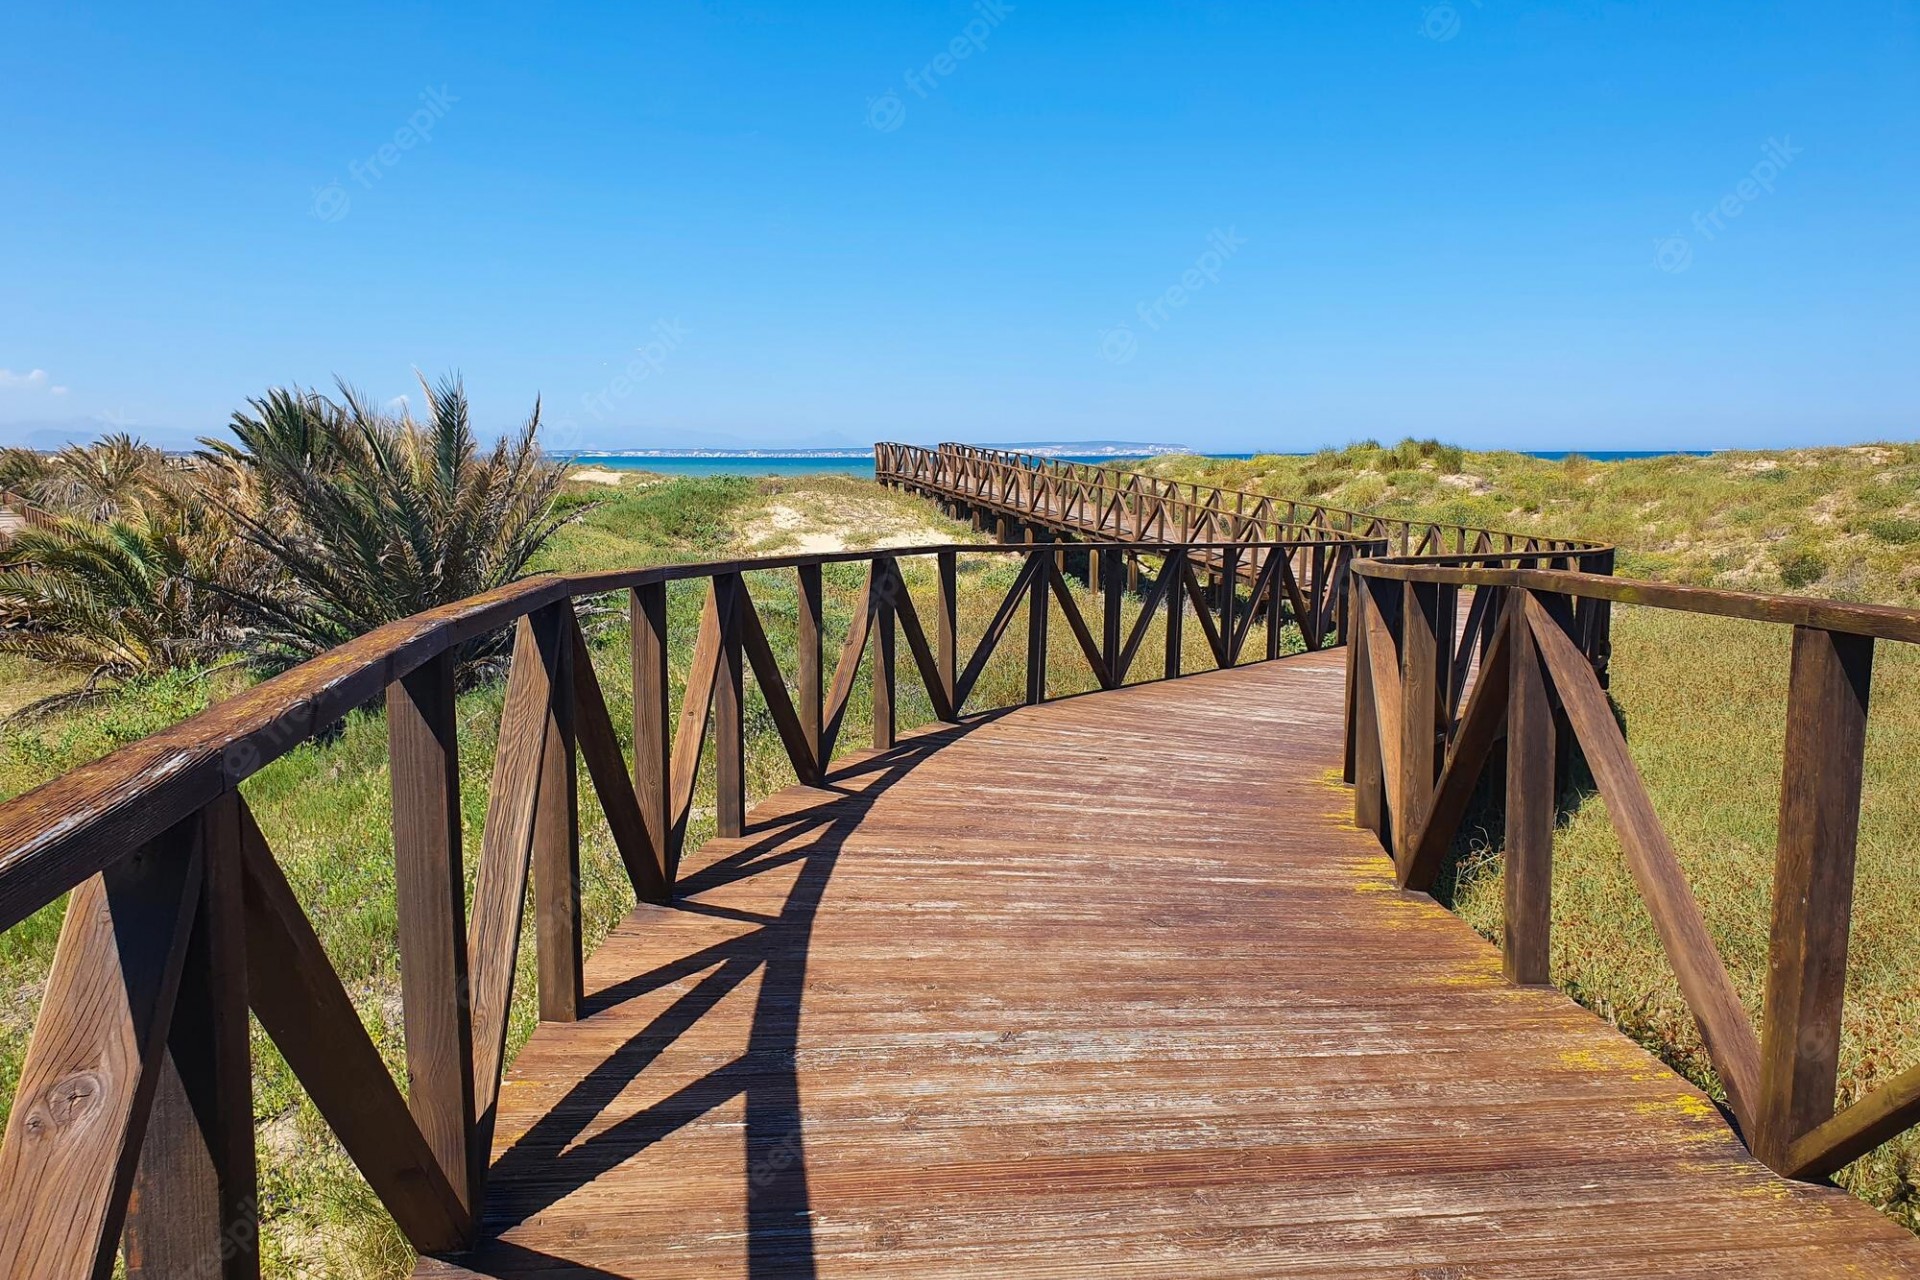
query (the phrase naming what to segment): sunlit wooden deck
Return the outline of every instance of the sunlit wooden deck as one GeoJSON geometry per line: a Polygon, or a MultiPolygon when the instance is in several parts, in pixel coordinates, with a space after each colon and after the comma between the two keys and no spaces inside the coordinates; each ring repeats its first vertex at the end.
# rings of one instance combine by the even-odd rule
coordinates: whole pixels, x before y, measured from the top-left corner
{"type": "Polygon", "coordinates": [[[820,790],[792,789],[757,808],[745,838],[712,842],[683,867],[678,905],[638,909],[587,964],[588,1017],[539,1029],[504,1085],[480,1249],[456,1262],[423,1261],[421,1275],[514,1277],[943,1276],[1380,1276],[1472,1280],[1517,1276],[1920,1276],[1920,1244],[1843,1192],[1781,1179],[1751,1157],[1702,1094],[1555,990],[1507,985],[1495,950],[1424,895],[1400,892],[1376,840],[1351,826],[1352,794],[1338,784],[1344,658],[1336,651],[1045,704],[905,741],[820,790]]]}

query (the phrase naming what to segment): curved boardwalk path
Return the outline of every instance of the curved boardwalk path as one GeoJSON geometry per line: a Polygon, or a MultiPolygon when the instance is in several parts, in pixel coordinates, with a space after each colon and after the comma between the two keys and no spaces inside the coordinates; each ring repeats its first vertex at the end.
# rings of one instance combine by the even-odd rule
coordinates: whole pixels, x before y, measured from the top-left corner
{"type": "Polygon", "coordinates": [[[1920,1245],[1844,1193],[1781,1180],[1748,1156],[1701,1094],[1557,991],[1506,986],[1495,950],[1428,898],[1393,889],[1388,858],[1348,821],[1350,793],[1337,785],[1343,659],[1319,654],[1020,710],[908,743],[851,769],[829,792],[794,789],[761,805],[746,839],[713,842],[683,872],[683,904],[637,910],[589,962],[590,1018],[539,1029],[504,1087],[484,1247],[459,1266],[426,1261],[423,1276],[574,1277],[1370,1276],[1411,1278],[1920,1275],[1920,1245]]]}

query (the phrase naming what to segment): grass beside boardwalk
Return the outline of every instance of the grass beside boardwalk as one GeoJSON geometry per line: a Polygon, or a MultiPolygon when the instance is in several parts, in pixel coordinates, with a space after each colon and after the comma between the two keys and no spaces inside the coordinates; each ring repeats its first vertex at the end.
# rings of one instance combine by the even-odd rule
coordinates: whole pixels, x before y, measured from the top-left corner
{"type": "MultiPolygon", "coordinates": [[[[1172,458],[1148,468],[1164,475],[1427,519],[1603,538],[1621,547],[1621,573],[1746,590],[1782,591],[1913,606],[1920,597],[1920,446],[1893,445],[1595,463],[1404,446],[1222,463],[1172,458]]],[[[1791,633],[1790,628],[1616,605],[1612,686],[1634,756],[1748,1012],[1758,1024],[1764,982],[1791,633]]],[[[1876,654],[1840,1074],[1842,1105],[1920,1060],[1920,654],[1886,641],[1876,654]]],[[[1723,1096],[1598,798],[1566,815],[1555,841],[1553,972],[1557,983],[1718,1096],[1723,1096]]],[[[1840,1182],[1910,1227],[1920,1229],[1920,1139],[1908,1135],[1844,1170],[1840,1182]]],[[[1450,897],[1458,912],[1491,939],[1500,937],[1502,885],[1497,833],[1482,831],[1467,844],[1450,897]]]]}
{"type": "MultiPolygon", "coordinates": [[[[385,717],[377,705],[349,717],[335,739],[299,747],[245,784],[245,794],[389,1066],[404,1080],[404,1043],[396,942],[385,717]]],[[[617,487],[575,484],[563,501],[591,509],[550,547],[537,570],[582,571],[792,551],[973,540],[965,527],[941,518],[928,506],[862,481],[831,477],[762,482],[734,477],[668,480],[636,475],[617,487]]],[[[406,1275],[413,1257],[265,1036],[253,1036],[266,1273],[273,1276],[386,1277],[406,1275]]],[[[185,671],[130,685],[79,711],[0,725],[0,801],[196,712],[246,683],[240,671],[203,676],[185,671]]],[[[62,903],[0,935],[0,1123],[4,1123],[58,929],[62,903]]],[[[497,684],[463,694],[459,703],[464,838],[471,886],[501,708],[501,688],[497,684]]],[[[590,786],[582,784],[583,894],[587,945],[593,947],[633,903],[590,786]]],[[[630,749],[631,691],[624,598],[613,596],[587,615],[595,666],[616,726],[630,749]]],[[[965,655],[1015,578],[1018,556],[981,554],[960,560],[960,631],[965,655]]],[[[762,698],[750,679],[746,711],[749,795],[763,796],[794,782],[762,698]]],[[[777,654],[793,651],[798,605],[790,572],[749,573],[749,590],[777,654]]],[[[1024,692],[1025,634],[1017,619],[977,686],[971,709],[1011,704],[1024,692]]],[[[705,585],[687,581],[669,590],[673,699],[682,695],[705,585]]],[[[78,683],[77,675],[0,657],[0,713],[78,683]]],[[[862,565],[833,565],[824,570],[828,664],[845,634],[865,570],[862,565]]],[[[1069,630],[1056,618],[1050,632],[1051,693],[1080,692],[1094,687],[1069,630]]],[[[508,1050],[516,1051],[534,1027],[532,923],[528,918],[508,1050]]],[[[933,714],[902,643],[897,712],[902,729],[931,722],[933,714]]],[[[840,754],[867,746],[870,722],[869,675],[863,669],[841,734],[840,754]]],[[[690,848],[713,834],[711,761],[695,798],[690,848]]],[[[930,563],[901,562],[922,616],[931,627],[933,583],[930,563]]],[[[1135,661],[1138,674],[1162,669],[1162,633],[1155,627],[1135,661]]],[[[1210,667],[1200,629],[1190,622],[1185,631],[1188,669],[1210,667]]],[[[1265,634],[1256,627],[1248,649],[1260,652],[1265,634]]]]}

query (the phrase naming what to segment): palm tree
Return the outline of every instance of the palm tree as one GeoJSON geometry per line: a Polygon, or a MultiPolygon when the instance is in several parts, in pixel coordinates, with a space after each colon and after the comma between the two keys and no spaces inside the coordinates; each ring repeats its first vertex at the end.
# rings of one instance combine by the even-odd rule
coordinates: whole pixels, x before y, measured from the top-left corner
{"type": "MultiPolygon", "coordinates": [[[[104,683],[216,662],[242,642],[244,634],[230,591],[245,589],[246,558],[227,554],[231,530],[219,513],[197,498],[152,495],[136,515],[102,522],[64,517],[55,528],[30,527],[17,532],[0,553],[0,650],[55,664],[87,669],[83,696],[98,691],[104,683]]],[[[50,710],[50,702],[29,709],[50,710]]]]}
{"type": "MultiPolygon", "coordinates": [[[[554,508],[566,469],[543,455],[538,445],[539,403],[519,431],[483,454],[474,441],[464,389],[456,376],[433,387],[422,381],[428,411],[424,422],[383,414],[343,383],[338,401],[308,390],[273,390],[231,421],[235,442],[204,440],[203,460],[227,474],[224,504],[241,538],[259,551],[277,571],[274,589],[241,592],[237,597],[258,623],[248,647],[256,660],[271,668],[316,654],[391,621],[501,586],[517,578],[558,530],[581,513],[559,515],[554,508]]],[[[462,658],[466,665],[488,660],[501,649],[499,636],[472,645],[462,658]]]]}

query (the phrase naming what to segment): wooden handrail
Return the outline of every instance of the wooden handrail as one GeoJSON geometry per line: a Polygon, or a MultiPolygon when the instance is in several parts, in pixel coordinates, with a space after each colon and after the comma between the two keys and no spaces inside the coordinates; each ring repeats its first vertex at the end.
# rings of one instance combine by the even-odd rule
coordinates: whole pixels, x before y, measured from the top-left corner
{"type": "Polygon", "coordinates": [[[1385,542],[1316,537],[1303,540],[1087,544],[1093,615],[1067,583],[1063,544],[927,546],[536,577],[380,628],[175,726],[0,805],[0,927],[9,927],[68,891],[73,893],[0,1157],[0,1274],[109,1276],[123,1238],[129,1276],[182,1275],[215,1257],[226,1275],[251,1274],[256,1205],[247,1009],[251,1009],[402,1232],[421,1253],[456,1250],[469,1240],[483,1203],[526,901],[532,898],[540,1018],[571,1021],[582,1006],[579,764],[640,901],[671,898],[704,754],[714,753],[718,835],[742,835],[746,813],[744,679],[750,666],[798,779],[824,783],[860,672],[870,672],[873,745],[893,745],[899,664],[920,680],[938,720],[960,721],[989,659],[1026,605],[1028,703],[1048,699],[1049,618],[1059,615],[1099,689],[1127,683],[1143,638],[1157,624],[1167,635],[1166,677],[1182,673],[1182,618],[1192,609],[1217,666],[1236,666],[1257,616],[1267,624],[1265,658],[1278,657],[1282,624],[1296,624],[1309,648],[1339,642],[1340,600],[1356,556],[1383,554],[1385,542]],[[396,1086],[238,788],[248,776],[334,722],[383,696],[388,713],[400,966],[409,1089],[396,1086]],[[509,627],[515,632],[470,913],[466,905],[453,664],[458,644],[509,627]],[[575,615],[575,599],[624,589],[631,597],[635,759],[625,760],[575,615]],[[963,663],[955,627],[960,555],[1020,556],[1021,569],[974,650],[963,663]],[[796,574],[800,620],[791,688],[757,612],[748,575],[772,570],[796,574]],[[669,706],[666,586],[695,578],[708,584],[682,704],[669,706]],[[868,568],[847,636],[829,669],[822,647],[822,566],[859,563],[868,568]],[[1125,579],[1145,559],[1159,565],[1123,642],[1125,579]],[[901,564],[917,557],[933,561],[933,607],[916,604],[901,564]],[[1228,590],[1205,590],[1195,568],[1202,556],[1225,567],[1228,590]],[[1243,562],[1255,570],[1246,600],[1233,587],[1243,562]]]}
{"type": "Polygon", "coordinates": [[[1356,821],[1381,836],[1407,889],[1432,887],[1503,730],[1506,739],[1505,954],[1508,976],[1518,982],[1546,982],[1554,805],[1561,785],[1555,736],[1563,731],[1584,756],[1742,1135],[1757,1156],[1787,1177],[1819,1179],[1920,1122],[1920,1067],[1912,1068],[1835,1115],[1835,1093],[1873,650],[1876,640],[1920,642],[1920,611],[1628,580],[1561,569],[1487,564],[1487,557],[1356,560],[1350,607],[1359,644],[1349,648],[1349,676],[1361,714],[1349,714],[1356,821]],[[1593,608],[1628,604],[1793,626],[1794,630],[1767,974],[1758,1034],[1737,995],[1604,692],[1593,644],[1593,608]],[[1472,587],[1482,621],[1456,638],[1448,631],[1437,657],[1422,642],[1435,595],[1472,587]],[[1458,721],[1432,685],[1436,666],[1460,673],[1477,663],[1478,677],[1458,721]],[[1392,739],[1396,731],[1437,749],[1424,761],[1392,739]]]}
{"type": "Polygon", "coordinates": [[[1102,494],[1142,496],[1173,505],[1183,515],[1311,528],[1358,537],[1386,538],[1400,554],[1509,551],[1594,553],[1607,549],[1604,544],[1578,539],[1555,539],[1479,527],[1407,520],[1305,501],[1175,481],[1120,469],[948,442],[933,449],[884,441],[875,445],[876,477],[883,483],[905,484],[930,492],[964,493],[975,498],[997,496],[1007,506],[1036,510],[1038,498],[1078,486],[1102,494]]]}

